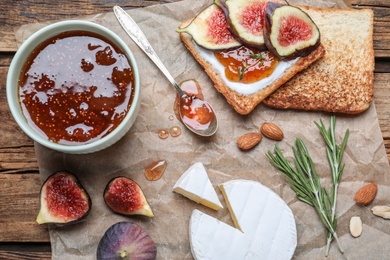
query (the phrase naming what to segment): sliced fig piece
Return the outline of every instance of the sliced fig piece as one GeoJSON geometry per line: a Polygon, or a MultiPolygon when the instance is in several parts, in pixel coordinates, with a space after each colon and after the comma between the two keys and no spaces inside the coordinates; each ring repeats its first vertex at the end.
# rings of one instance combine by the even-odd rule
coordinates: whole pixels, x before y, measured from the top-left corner
{"type": "Polygon", "coordinates": [[[118,222],[110,227],[105,233],[98,244],[97,253],[97,259],[100,260],[111,259],[109,260],[120,259],[143,260],[152,260],[156,259],[157,249],[153,240],[142,227],[132,222],[118,222]]]}
{"type": "Polygon", "coordinates": [[[49,176],[43,184],[40,193],[40,210],[36,220],[38,224],[48,223],[65,224],[75,223],[83,219],[89,214],[91,207],[91,199],[86,191],[74,175],[65,171],[60,171],[49,176]]]}
{"type": "Polygon", "coordinates": [[[225,13],[225,15],[229,24],[229,28],[233,35],[237,38],[247,46],[252,47],[263,50],[267,49],[266,48],[263,34],[264,20],[265,14],[269,0],[254,0],[250,1],[246,0],[215,0],[214,3],[220,6],[225,13]]]}
{"type": "Polygon", "coordinates": [[[152,210],[146,199],[142,190],[138,184],[132,180],[128,178],[120,176],[112,179],[107,185],[104,192],[104,200],[110,209],[117,213],[128,215],[142,215],[150,217],[154,217],[152,210]]]}
{"type": "Polygon", "coordinates": [[[224,13],[221,8],[214,4],[211,4],[202,11],[185,27],[181,27],[177,29],[177,32],[182,33],[187,33],[191,35],[196,44],[206,49],[214,51],[220,50],[224,50],[240,46],[242,45],[231,33],[228,28],[228,24],[224,13]]]}
{"type": "Polygon", "coordinates": [[[286,5],[277,4],[270,2],[268,5],[265,17],[264,35],[267,48],[277,57],[282,60],[290,60],[299,57],[307,56],[320,45],[320,32],[317,26],[307,13],[297,7],[286,5]]]}

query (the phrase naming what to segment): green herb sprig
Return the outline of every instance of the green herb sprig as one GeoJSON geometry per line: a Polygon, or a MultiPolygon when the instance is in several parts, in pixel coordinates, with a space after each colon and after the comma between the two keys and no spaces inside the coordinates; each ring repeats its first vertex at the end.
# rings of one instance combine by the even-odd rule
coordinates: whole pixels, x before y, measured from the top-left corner
{"type": "Polygon", "coordinates": [[[284,156],[279,147],[275,144],[274,153],[269,150],[266,155],[271,162],[289,182],[291,187],[296,194],[298,199],[315,208],[317,213],[328,232],[327,241],[326,255],[328,255],[330,243],[334,238],[337,242],[340,250],[343,254],[344,251],[341,245],[336,232],[337,222],[337,217],[335,212],[337,197],[337,191],[344,166],[340,164],[347,141],[349,132],[348,129],[343,140],[341,147],[337,146],[335,140],[335,118],[332,116],[329,131],[326,131],[325,126],[321,120],[321,124],[315,123],[319,129],[327,145],[327,152],[328,160],[331,166],[332,176],[332,186],[330,196],[325,188],[321,186],[320,179],[315,169],[314,164],[304,143],[300,138],[296,138],[295,147],[292,148],[294,156],[294,167],[284,156]]]}
{"type": "MultiPolygon", "coordinates": [[[[239,80],[241,81],[243,78],[245,72],[249,69],[247,64],[246,61],[242,61],[242,67],[240,67],[238,68],[239,80]]],[[[256,59],[260,61],[260,65],[264,64],[263,63],[262,58],[263,60],[263,57],[261,53],[256,53],[258,54],[251,53],[250,56],[251,58],[256,59]]]]}
{"type": "Polygon", "coordinates": [[[256,54],[252,53],[251,55],[250,53],[250,57],[255,59],[260,60],[263,58],[262,55],[262,53],[258,53],[256,54]]]}
{"type": "Polygon", "coordinates": [[[248,69],[247,64],[245,61],[242,61],[242,63],[243,67],[239,67],[239,72],[238,70],[239,74],[239,80],[241,81],[243,78],[245,71],[248,69]]]}
{"type": "MultiPolygon", "coordinates": [[[[342,157],[348,140],[349,134],[349,130],[348,128],[345,134],[341,146],[338,146],[335,139],[335,129],[336,119],[333,115],[330,121],[330,125],[327,131],[322,119],[320,120],[320,124],[316,122],[315,123],[322,135],[324,140],[327,145],[326,150],[327,156],[331,171],[332,177],[332,185],[330,195],[329,195],[331,203],[331,216],[330,220],[336,228],[337,224],[337,219],[336,210],[338,189],[341,179],[344,167],[344,164],[342,164],[342,157]]],[[[332,233],[328,232],[327,244],[326,249],[326,256],[329,254],[330,244],[333,239],[332,233]]]]}

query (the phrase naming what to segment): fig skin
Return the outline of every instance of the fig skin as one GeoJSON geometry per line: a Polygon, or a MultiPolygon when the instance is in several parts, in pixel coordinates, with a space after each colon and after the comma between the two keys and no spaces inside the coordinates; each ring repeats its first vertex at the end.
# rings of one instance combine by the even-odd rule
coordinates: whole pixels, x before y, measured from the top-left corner
{"type": "Polygon", "coordinates": [[[317,48],[320,44],[320,32],[317,26],[308,14],[307,14],[302,10],[297,7],[278,3],[269,2],[268,5],[265,16],[264,32],[264,36],[265,44],[270,52],[275,55],[279,59],[285,61],[292,60],[299,57],[304,57],[308,55],[317,48]],[[279,53],[271,39],[271,35],[278,32],[272,32],[273,20],[273,16],[275,12],[278,8],[286,8],[284,7],[294,8],[298,9],[310,22],[313,26],[314,32],[318,34],[316,41],[312,44],[306,47],[300,49],[296,49],[292,52],[286,55],[282,55],[279,53]]]}
{"type": "Polygon", "coordinates": [[[104,260],[108,259],[112,260],[117,259],[146,260],[152,260],[156,259],[157,249],[155,244],[151,237],[146,232],[143,228],[133,222],[118,222],[110,227],[105,233],[98,244],[97,253],[97,260],[104,260]]]}
{"type": "Polygon", "coordinates": [[[117,213],[124,215],[141,215],[149,217],[154,217],[153,212],[142,190],[138,184],[134,181],[126,177],[122,176],[117,176],[119,177],[115,177],[109,181],[105,188],[103,196],[106,204],[111,210],[117,213]]]}
{"type": "Polygon", "coordinates": [[[38,224],[50,223],[60,225],[74,224],[84,220],[91,210],[92,202],[90,197],[75,175],[65,171],[59,171],[49,176],[41,186],[40,197],[40,209],[36,220],[38,224]],[[56,208],[50,208],[50,204],[55,203],[56,208]]]}
{"type": "Polygon", "coordinates": [[[215,4],[211,4],[195,16],[192,20],[187,26],[183,27],[179,27],[176,31],[180,33],[186,33],[190,35],[195,43],[199,46],[207,50],[214,51],[219,51],[226,50],[238,47],[243,44],[235,38],[231,33],[228,28],[228,23],[225,16],[223,11],[220,7],[215,4]],[[214,37],[209,34],[213,33],[216,32],[214,37]],[[210,28],[211,25],[217,28],[210,28]]]}

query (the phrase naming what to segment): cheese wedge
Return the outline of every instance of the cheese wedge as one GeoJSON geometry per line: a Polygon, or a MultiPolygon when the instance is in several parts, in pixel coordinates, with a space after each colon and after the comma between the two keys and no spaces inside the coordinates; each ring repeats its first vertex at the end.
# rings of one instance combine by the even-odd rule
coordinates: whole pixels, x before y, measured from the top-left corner
{"type": "Polygon", "coordinates": [[[271,259],[291,259],[294,253],[297,243],[297,234],[295,220],[292,211],[278,195],[265,186],[258,182],[246,180],[234,180],[222,184],[220,188],[228,204],[228,207],[237,228],[228,225],[208,215],[197,210],[193,211],[190,221],[190,241],[192,254],[195,259],[271,259]]]}
{"type": "Polygon", "coordinates": [[[190,167],[177,181],[173,188],[173,191],[182,195],[196,202],[215,210],[217,210],[223,207],[219,200],[215,190],[212,185],[205,168],[203,164],[199,162],[197,162],[190,167]]]}

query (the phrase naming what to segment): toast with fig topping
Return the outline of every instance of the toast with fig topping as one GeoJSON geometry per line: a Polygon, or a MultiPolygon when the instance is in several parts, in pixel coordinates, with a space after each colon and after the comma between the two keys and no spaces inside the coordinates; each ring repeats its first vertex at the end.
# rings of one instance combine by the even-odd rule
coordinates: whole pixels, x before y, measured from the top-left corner
{"type": "Polygon", "coordinates": [[[357,114],[367,110],[373,100],[374,86],[374,74],[373,23],[373,12],[369,9],[323,9],[302,7],[304,11],[308,13],[320,29],[322,43],[326,49],[326,55],[320,60],[313,64],[290,80],[264,100],[264,104],[271,108],[284,109],[312,110],[348,114],[357,114]]]}
{"type": "MultiPolygon", "coordinates": [[[[185,46],[197,61],[203,68],[213,82],[216,90],[222,94],[237,113],[245,115],[249,113],[268,96],[293,77],[298,73],[325,55],[325,47],[320,43],[319,34],[316,34],[319,40],[315,42],[315,46],[310,51],[300,55],[292,57],[286,61],[280,60],[278,64],[283,64],[279,69],[275,69],[276,74],[272,73],[265,81],[259,81],[248,84],[241,82],[234,82],[229,80],[226,76],[223,70],[215,59],[214,52],[218,51],[218,41],[210,43],[211,39],[207,37],[207,44],[202,44],[196,37],[199,30],[202,30],[202,26],[197,23],[197,28],[191,28],[191,24],[199,17],[205,21],[209,21],[201,13],[196,17],[182,23],[179,27],[178,31],[181,39],[185,46]],[[187,29],[192,33],[186,33],[186,27],[191,29],[187,29]]],[[[217,8],[215,4],[212,8],[206,8],[209,13],[213,8],[217,8]]],[[[245,42],[238,38],[237,41],[245,45],[245,42]]],[[[270,2],[266,0],[259,0],[259,2],[270,2]]],[[[199,32],[205,35],[211,35],[204,32],[199,32]]],[[[224,32],[224,40],[226,37],[226,29],[224,32]]],[[[231,34],[228,39],[231,39],[231,34]]],[[[237,37],[235,33],[234,36],[237,37]]]]}

